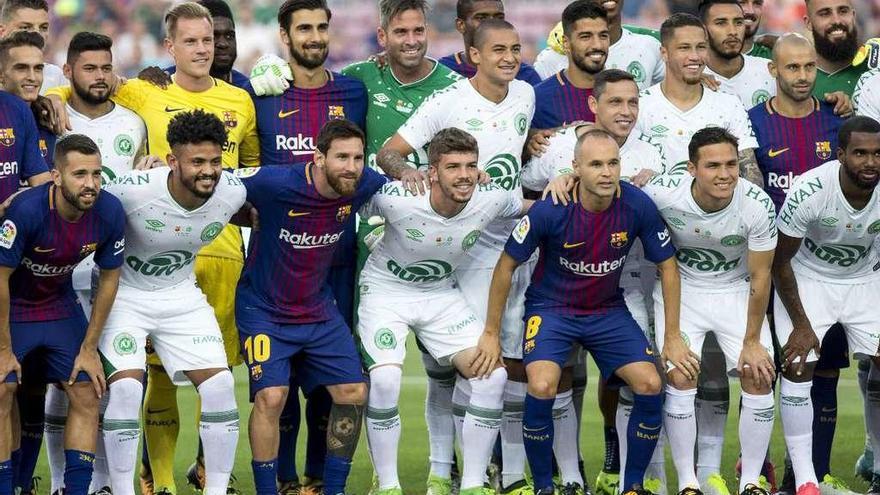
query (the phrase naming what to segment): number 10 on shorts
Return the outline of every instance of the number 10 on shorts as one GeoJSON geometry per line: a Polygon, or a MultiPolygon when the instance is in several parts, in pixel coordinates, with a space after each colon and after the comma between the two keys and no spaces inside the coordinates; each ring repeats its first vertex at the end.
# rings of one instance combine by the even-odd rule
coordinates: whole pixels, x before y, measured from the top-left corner
{"type": "Polygon", "coordinates": [[[269,359],[271,350],[271,342],[268,336],[264,334],[260,334],[248,337],[244,343],[247,361],[249,365],[256,362],[262,363],[269,359]]]}

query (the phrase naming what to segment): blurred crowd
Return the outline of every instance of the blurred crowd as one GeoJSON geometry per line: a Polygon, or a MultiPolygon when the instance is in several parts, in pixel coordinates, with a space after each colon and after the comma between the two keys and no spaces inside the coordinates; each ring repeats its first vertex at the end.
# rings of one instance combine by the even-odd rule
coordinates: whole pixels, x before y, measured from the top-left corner
{"type": "MultiPolygon", "coordinates": [[[[53,22],[47,57],[60,65],[71,36],[84,29],[110,35],[114,41],[114,62],[121,74],[133,76],[141,67],[170,65],[168,56],[162,44],[163,34],[162,17],[173,0],[51,0],[53,22]]],[[[332,40],[328,67],[339,69],[350,62],[363,59],[376,52],[375,27],[378,22],[376,2],[371,0],[328,0],[334,14],[331,24],[332,40]]],[[[280,48],[276,15],[280,0],[229,0],[236,18],[239,57],[235,68],[246,72],[261,54],[270,52],[284,56],[280,48]]],[[[523,39],[525,60],[530,61],[545,46],[547,33],[558,20],[558,14],[568,2],[564,0],[505,0],[509,20],[518,28],[523,39]]],[[[433,0],[429,19],[432,28],[428,55],[440,57],[461,48],[461,37],[455,30],[455,0],[433,0]]],[[[656,29],[671,12],[695,10],[699,0],[626,0],[624,12],[625,22],[656,29]]],[[[801,31],[805,8],[803,0],[765,0],[762,32],[801,31]]],[[[858,10],[861,33],[880,33],[880,0],[854,0],[858,10]]]]}

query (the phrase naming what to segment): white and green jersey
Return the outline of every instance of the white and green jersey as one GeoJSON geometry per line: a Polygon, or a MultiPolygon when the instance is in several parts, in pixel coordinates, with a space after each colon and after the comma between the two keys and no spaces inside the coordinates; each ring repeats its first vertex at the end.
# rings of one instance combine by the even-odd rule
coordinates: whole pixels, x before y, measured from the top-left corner
{"type": "MultiPolygon", "coordinates": [[[[523,170],[522,181],[523,187],[535,191],[543,191],[550,181],[558,176],[573,172],[572,162],[577,141],[577,125],[563,129],[551,136],[549,146],[542,155],[529,160],[523,170]]],[[[621,171],[621,180],[628,181],[641,170],[648,169],[660,173],[664,168],[664,161],[660,147],[652,144],[647,136],[636,137],[631,135],[620,149],[621,171]]],[[[626,259],[620,281],[620,286],[624,288],[641,287],[640,268],[644,262],[643,250],[640,239],[633,247],[626,259]]]]}
{"type": "Polygon", "coordinates": [[[492,183],[477,186],[470,200],[461,212],[451,218],[444,217],[435,212],[430,203],[430,194],[420,195],[409,192],[398,180],[383,186],[360,211],[360,215],[366,218],[377,215],[385,219],[384,237],[369,257],[362,272],[359,284],[362,290],[376,290],[402,292],[442,290],[450,288],[455,282],[453,275],[457,267],[467,260],[467,255],[475,246],[489,224],[500,218],[511,219],[521,215],[523,201],[492,183]]]}
{"type": "MultiPolygon", "coordinates": [[[[620,39],[609,47],[608,54],[604,68],[624,70],[632,74],[640,90],[646,89],[662,81],[665,76],[665,65],[661,57],[659,40],[651,36],[632,32],[624,28],[620,39]]],[[[537,56],[534,67],[541,77],[545,79],[568,67],[568,57],[548,47],[541,51],[537,56]]]]}
{"type": "Polygon", "coordinates": [[[125,261],[120,280],[121,285],[145,291],[157,291],[173,287],[185,282],[194,283],[193,271],[196,253],[219,235],[230,219],[245,204],[246,190],[240,180],[229,172],[223,171],[214,192],[209,200],[197,209],[190,211],[181,206],[172,198],[167,185],[170,167],[162,167],[144,171],[133,171],[119,177],[104,189],[120,199],[126,214],[126,238],[125,261]]]}
{"type": "Polygon", "coordinates": [[[43,82],[40,89],[40,95],[45,95],[49,89],[60,86],[67,86],[69,83],[68,79],[64,76],[62,68],[57,65],[48,62],[44,64],[43,75],[43,82]]]}
{"type": "Polygon", "coordinates": [[[779,231],[788,236],[804,239],[792,262],[792,266],[795,271],[822,281],[835,284],[854,284],[875,280],[878,276],[878,255],[874,243],[880,230],[880,195],[875,187],[873,195],[863,210],[855,210],[846,199],[841,188],[839,178],[841,163],[835,159],[801,175],[798,181],[789,191],[778,215],[777,224],[779,231]]]}
{"type": "MultiPolygon", "coordinates": [[[[428,59],[435,64],[433,68],[423,79],[410,83],[401,83],[395,76],[390,66],[386,65],[380,68],[375,61],[363,61],[352,64],[341,70],[342,74],[362,81],[367,89],[368,103],[366,120],[367,152],[367,164],[377,170],[375,157],[378,152],[421,104],[428,97],[437,91],[445,88],[463,78],[452,70],[432,59],[428,59]]],[[[427,147],[421,147],[406,157],[406,162],[415,168],[427,167],[427,147]]]]}
{"type": "Polygon", "coordinates": [[[745,108],[737,97],[723,92],[716,92],[703,88],[703,94],[699,103],[687,111],[682,111],[667,99],[658,84],[643,92],[640,96],[639,116],[633,132],[645,134],[662,147],[668,165],[664,173],[670,175],[680,175],[686,172],[688,157],[688,146],[693,135],[703,128],[713,126],[725,128],[738,138],[740,151],[757,148],[758,144],[745,108]]]}
{"type": "Polygon", "coordinates": [[[880,122],[880,69],[874,69],[861,75],[855,87],[852,97],[853,106],[856,114],[869,117],[880,122]]]}
{"type": "Polygon", "coordinates": [[[67,103],[66,107],[73,133],[83,134],[94,140],[101,152],[102,164],[102,184],[109,184],[115,177],[129,172],[133,169],[136,159],[145,146],[147,134],[144,122],[138,115],[123,106],[116,104],[110,112],[97,118],[92,119],[78,112],[67,103]]]}
{"type": "Polygon", "coordinates": [[[740,290],[748,281],[748,251],[768,251],[776,249],[777,233],[775,223],[775,209],[771,199],[760,187],[742,178],[738,179],[730,205],[719,211],[707,214],[696,202],[691,191],[694,179],[689,175],[655,177],[644,189],[654,202],[668,227],[677,250],[676,254],[683,285],[714,291],[740,290]]]}
{"type": "Polygon", "coordinates": [[[737,96],[745,108],[747,110],[758,104],[763,103],[776,94],[776,81],[769,72],[768,65],[769,60],[762,58],[746,55],[742,55],[744,59],[744,64],[741,70],[731,78],[725,78],[706,66],[705,73],[715,77],[719,81],[721,91],[737,96]]]}
{"type": "MultiPolygon", "coordinates": [[[[515,80],[510,83],[508,93],[504,100],[497,104],[483,97],[466,78],[442,90],[435,93],[424,102],[398,131],[399,135],[414,149],[422,148],[442,129],[453,127],[468,132],[477,140],[479,148],[478,166],[487,173],[498,186],[521,199],[521,156],[535,109],[535,95],[531,85],[523,81],[515,80]]],[[[516,222],[509,220],[498,220],[488,227],[474,248],[467,253],[474,263],[471,267],[494,267],[506,241],[516,222]]]]}

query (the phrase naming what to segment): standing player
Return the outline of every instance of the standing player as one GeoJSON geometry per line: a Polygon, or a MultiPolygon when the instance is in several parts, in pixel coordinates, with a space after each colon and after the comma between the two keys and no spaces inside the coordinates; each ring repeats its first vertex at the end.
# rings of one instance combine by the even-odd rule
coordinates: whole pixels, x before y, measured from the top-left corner
{"type": "MultiPolygon", "coordinates": [[[[388,176],[403,179],[405,183],[420,182],[422,174],[407,165],[404,157],[428,143],[438,131],[448,127],[454,127],[473,134],[480,146],[479,167],[487,173],[498,186],[520,196],[520,156],[534,111],[534,90],[526,83],[515,79],[520,61],[520,41],[516,30],[506,21],[491,19],[482,22],[475,32],[470,54],[479,69],[472,79],[459,81],[428,98],[377,154],[377,163],[388,176]]],[[[468,261],[459,268],[457,278],[468,301],[481,313],[487,297],[491,266],[497,258],[504,240],[515,222],[499,220],[492,223],[468,252],[468,261]]],[[[512,301],[506,317],[503,349],[505,358],[521,359],[521,304],[512,301]]],[[[512,482],[523,481],[516,473],[516,466],[524,466],[525,455],[522,449],[506,450],[502,442],[502,455],[507,469],[513,469],[507,479],[512,482]]],[[[531,266],[526,266],[517,272],[518,285],[514,292],[521,300],[531,266]]],[[[508,362],[508,376],[524,381],[523,367],[508,362]]],[[[453,402],[463,411],[469,401],[463,388],[453,402]]],[[[516,401],[510,389],[505,389],[505,401],[516,401]]],[[[456,418],[459,422],[464,418],[459,414],[456,418]]],[[[505,489],[510,484],[502,481],[505,489]]]]}
{"type": "MultiPolygon", "coordinates": [[[[637,32],[631,27],[622,25],[622,12],[625,0],[610,0],[599,3],[606,10],[610,41],[604,68],[622,69],[632,74],[641,90],[645,89],[662,81],[665,74],[665,67],[660,54],[660,43],[655,37],[637,32]]],[[[562,23],[560,22],[553,31],[548,39],[548,46],[538,54],[535,63],[535,70],[545,79],[566,68],[569,64],[562,41],[562,23]],[[550,43],[557,35],[559,39],[558,43],[550,43]],[[558,49],[553,48],[558,44],[558,49]]]]}
{"type": "Polygon", "coordinates": [[[62,384],[69,399],[70,407],[65,427],[65,493],[88,494],[97,432],[99,399],[105,391],[105,381],[97,346],[105,322],[116,294],[123,257],[125,217],[119,202],[113,195],[100,193],[101,169],[100,151],[92,140],[82,135],[71,135],[57,141],[57,167],[52,172],[53,182],[23,192],[6,212],[0,244],[0,277],[3,296],[0,326],[5,350],[0,358],[0,369],[6,383],[0,390],[4,410],[3,433],[0,443],[0,492],[11,495],[13,471],[10,460],[10,409],[16,383],[22,379],[20,362],[30,355],[41,351],[40,373],[47,381],[62,384]],[[69,281],[75,265],[93,252],[100,271],[99,286],[89,321],[85,317],[69,281]]]}
{"type": "MultiPolygon", "coordinates": [[[[43,38],[44,46],[48,43],[50,25],[49,8],[47,0],[6,0],[0,10],[0,37],[5,37],[16,31],[24,31],[35,32],[43,38]]],[[[45,94],[48,89],[67,84],[61,68],[51,63],[45,63],[43,82],[40,87],[40,94],[45,94]]]]}
{"type": "Polygon", "coordinates": [[[747,109],[765,101],[775,94],[775,84],[769,72],[766,59],[743,54],[743,43],[747,29],[744,11],[738,0],[711,0],[700,3],[701,19],[705,26],[708,34],[709,48],[706,59],[706,72],[719,80],[721,90],[736,95],[747,109]]]}
{"type": "MultiPolygon", "coordinates": [[[[689,145],[688,176],[657,176],[645,189],[670,228],[682,274],[681,328],[665,329],[662,320],[657,320],[657,343],[668,366],[664,422],[677,472],[680,494],[701,493],[694,462],[697,427],[695,404],[700,367],[698,361],[707,333],[714,333],[725,357],[725,372],[739,375],[743,387],[739,427],[742,467],[739,491],[746,495],[768,495],[760,485],[759,478],[773,428],[774,399],[771,390],[775,377],[770,330],[765,316],[770,294],[770,270],[776,243],[775,212],[770,198],[757,186],[739,177],[737,139],[724,128],[710,127],[695,133],[689,145]]],[[[660,294],[655,291],[655,314],[662,314],[664,306],[660,294]]]]}
{"type": "Polygon", "coordinates": [[[200,437],[205,447],[205,495],[225,495],[234,462],[239,420],[232,375],[228,368],[219,327],[205,296],[197,286],[192,267],[197,251],[215,239],[229,220],[243,206],[246,192],[240,181],[227,172],[222,172],[222,147],[227,139],[225,126],[216,116],[198,110],[178,114],[169,124],[166,138],[173,152],[167,156],[168,166],[120,176],[107,189],[119,197],[127,216],[125,262],[115,307],[108,319],[98,347],[109,373],[110,398],[104,417],[103,431],[113,493],[127,495],[135,494],[132,481],[138,452],[138,422],[146,363],[145,340],[149,337],[166,371],[175,384],[193,383],[199,394],[201,406],[200,437]]]}
{"type": "MultiPolygon", "coordinates": [[[[427,195],[412,194],[399,183],[386,184],[359,213],[367,218],[376,215],[385,218],[386,226],[381,244],[370,255],[359,282],[363,305],[359,306],[358,330],[364,362],[369,371],[371,384],[366,419],[372,461],[378,475],[378,487],[371,492],[375,495],[403,495],[397,474],[397,449],[401,430],[398,406],[407,332],[411,328],[432,358],[441,363],[454,365],[460,374],[455,388],[471,388],[470,399],[462,428],[461,448],[464,468],[461,483],[461,494],[484,494],[483,479],[496,439],[497,429],[484,426],[500,419],[507,373],[498,364],[483,371],[473,365],[479,348],[500,349],[498,335],[482,335],[483,323],[454,282],[455,270],[476,243],[484,228],[496,219],[522,216],[526,201],[492,183],[477,186],[477,140],[462,130],[451,128],[442,130],[433,137],[429,145],[429,174],[432,187],[427,195]],[[426,231],[441,238],[443,242],[412,243],[412,230],[426,231]],[[428,308],[428,313],[410,311],[413,306],[428,308]]],[[[451,483],[446,483],[446,493],[451,493],[451,483]]]]}
{"type": "MultiPolygon", "coordinates": [[[[878,338],[872,327],[878,319],[877,306],[869,303],[852,305],[845,301],[870,301],[880,282],[874,267],[878,262],[874,242],[880,227],[880,211],[876,190],[880,177],[880,122],[859,115],[844,122],[838,134],[837,158],[801,175],[796,187],[790,189],[778,216],[779,239],[773,272],[776,295],[774,310],[776,329],[782,347],[783,371],[780,405],[784,433],[795,476],[798,494],[819,493],[812,457],[813,430],[813,409],[811,405],[811,386],[817,355],[824,346],[823,337],[832,325],[839,323],[843,326],[849,346],[857,358],[877,360],[878,338]]],[[[865,421],[870,422],[874,452],[879,451],[877,416],[878,405],[870,394],[865,421]]],[[[880,477],[875,475],[868,493],[880,493],[880,477]]],[[[875,458],[874,472],[879,469],[875,458]]]]}
{"type": "Polygon", "coordinates": [[[806,8],[806,27],[811,33],[818,56],[817,79],[813,94],[822,100],[830,93],[841,91],[847,95],[852,96],[856,84],[860,76],[869,69],[866,59],[853,66],[860,45],[855,10],[851,0],[805,0],[806,8]]]}
{"type": "Polygon", "coordinates": [[[761,43],[756,42],[756,36],[760,28],[763,14],[764,0],[739,0],[739,3],[743,10],[745,28],[745,35],[743,41],[742,53],[749,56],[770,59],[772,55],[772,49],[761,43]]]}
{"type": "Polygon", "coordinates": [[[643,242],[647,258],[658,264],[668,310],[665,316],[670,327],[677,326],[679,277],[669,233],[649,199],[634,186],[619,182],[620,163],[617,143],[612,134],[594,128],[580,137],[575,148],[573,165],[579,180],[573,201],[566,206],[554,206],[549,200],[539,201],[514,229],[496,266],[491,282],[486,333],[500,331],[504,308],[516,266],[530,258],[535,249],[540,248],[540,259],[526,296],[525,332],[522,344],[528,382],[522,431],[537,494],[553,494],[551,457],[554,434],[552,412],[562,367],[571,352],[573,343],[578,342],[594,354],[604,378],[618,377],[631,386],[634,393],[634,406],[628,428],[629,452],[622,491],[629,493],[650,493],[643,489],[644,474],[655,447],[661,426],[661,382],[654,365],[653,348],[626,308],[618,287],[621,271],[632,243],[637,238],[643,242]]]}
{"type": "MultiPolygon", "coordinates": [[[[662,172],[666,166],[662,150],[643,135],[633,135],[632,131],[638,116],[639,90],[633,75],[618,69],[606,69],[596,76],[595,85],[589,104],[596,117],[596,124],[567,127],[550,138],[547,150],[539,157],[533,157],[523,169],[522,182],[526,189],[542,191],[553,178],[569,174],[573,177],[571,156],[579,137],[592,127],[610,132],[620,146],[621,179],[641,187],[654,175],[662,172]]],[[[625,435],[620,436],[618,431],[625,431],[632,405],[632,393],[626,388],[620,391],[621,399],[617,403],[617,389],[608,389],[600,382],[600,407],[604,421],[605,453],[604,465],[596,480],[596,491],[610,495],[616,493],[621,463],[625,464],[627,446],[625,435]]],[[[620,285],[628,309],[653,345],[655,345],[647,304],[653,277],[648,280],[642,278],[643,265],[655,266],[644,261],[641,243],[636,243],[628,256],[621,275],[620,285]]],[[[646,475],[644,486],[656,494],[665,493],[666,480],[663,453],[663,435],[661,435],[646,475]]],[[[576,412],[576,425],[580,425],[584,393],[586,386],[586,361],[577,363],[572,376],[572,395],[576,412]]],[[[520,405],[526,395],[523,383],[520,405]]],[[[513,415],[505,414],[505,421],[513,420],[513,415]]],[[[565,441],[567,436],[556,436],[557,441],[565,441]]],[[[518,441],[523,441],[520,433],[518,441]]]]}
{"type": "Polygon", "coordinates": [[[366,396],[360,361],[351,332],[335,304],[327,279],[335,251],[345,233],[344,223],[386,182],[381,175],[369,169],[364,170],[364,139],[362,130],[347,120],[333,120],[324,125],[318,136],[314,162],[303,166],[244,169],[238,172],[248,191],[248,200],[260,214],[260,228],[250,243],[248,260],[236,293],[236,316],[250,377],[251,397],[254,403],[249,424],[252,464],[257,495],[276,495],[279,422],[292,374],[308,393],[318,386],[326,386],[333,400],[327,431],[327,452],[323,476],[323,494],[342,495],[360,433],[366,396]]]}
{"type": "Polygon", "coordinates": [[[610,36],[605,10],[592,0],[577,0],[566,7],[562,14],[564,42],[569,61],[567,69],[558,72],[535,87],[536,106],[535,115],[531,125],[533,129],[553,129],[579,121],[593,121],[595,117],[587,103],[592,92],[595,76],[603,69],[608,53],[610,36]]]}
{"type": "MultiPolygon", "coordinates": [[[[439,62],[466,78],[472,78],[477,72],[477,63],[471,56],[471,50],[475,45],[475,33],[482,22],[489,19],[504,20],[505,16],[504,6],[502,0],[457,0],[455,25],[457,30],[462,36],[464,43],[464,50],[441,58],[439,62]]],[[[516,73],[516,79],[526,82],[534,86],[540,83],[542,79],[531,65],[521,62],[516,73]]]]}

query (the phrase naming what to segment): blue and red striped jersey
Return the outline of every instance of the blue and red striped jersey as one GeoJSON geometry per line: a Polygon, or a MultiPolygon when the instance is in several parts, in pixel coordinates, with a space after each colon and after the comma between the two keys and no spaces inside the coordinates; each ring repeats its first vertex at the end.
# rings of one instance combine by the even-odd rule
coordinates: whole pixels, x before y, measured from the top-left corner
{"type": "Polygon", "coordinates": [[[820,101],[814,97],[814,110],[804,118],[790,118],[780,115],[773,106],[773,98],[750,109],[748,113],[759,146],[756,150],[756,158],[764,180],[764,188],[773,201],[777,212],[784,201],[789,189],[800,175],[826,162],[836,158],[838,129],[845,120],[834,114],[833,105],[820,101]]]}
{"type": "Polygon", "coordinates": [[[40,137],[36,122],[29,106],[22,100],[16,96],[4,91],[0,91],[0,202],[4,201],[19,189],[20,181],[48,171],[48,167],[40,152],[39,141],[40,137]]]}
{"type": "Polygon", "coordinates": [[[50,130],[38,125],[39,138],[38,145],[39,145],[40,153],[49,168],[54,168],[54,150],[57,139],[57,135],[50,130]]]}
{"type": "Polygon", "coordinates": [[[583,89],[573,86],[565,75],[565,71],[560,71],[545,80],[535,88],[536,102],[536,111],[531,127],[535,129],[550,129],[560,127],[578,121],[595,122],[595,116],[588,106],[588,97],[593,93],[592,89],[583,89]]]}
{"type": "Polygon", "coordinates": [[[72,286],[71,275],[78,263],[93,252],[96,265],[103,269],[117,269],[123,264],[125,213],[119,200],[110,193],[100,192],[95,204],[76,222],[68,222],[61,217],[55,207],[56,186],[50,182],[23,192],[13,200],[0,227],[0,265],[15,268],[9,281],[10,299],[10,322],[49,321],[71,317],[81,310],[72,286]]]}
{"type": "Polygon", "coordinates": [[[505,252],[520,263],[525,262],[540,247],[539,260],[526,293],[526,305],[528,309],[548,309],[567,315],[583,315],[601,313],[613,308],[626,308],[619,284],[625,261],[636,238],[641,240],[646,258],[657,264],[675,255],[675,250],[666,226],[650,198],[637,187],[621,182],[618,193],[606,210],[599,213],[587,212],[580,202],[576,190],[573,199],[567,206],[553,204],[550,198],[536,202],[514,229],[505,246],[505,252]]]}
{"type": "Polygon", "coordinates": [[[322,127],[328,120],[345,119],[352,121],[362,129],[366,128],[367,96],[365,87],[362,81],[333,72],[327,71],[329,80],[323,87],[312,89],[300,89],[292,86],[279,96],[256,96],[250,83],[245,88],[252,96],[256,111],[261,163],[275,165],[305,164],[313,159],[317,137],[322,127]]]}
{"type": "Polygon", "coordinates": [[[239,169],[235,172],[247,188],[247,200],[259,211],[260,229],[252,235],[245,265],[236,294],[236,307],[242,309],[254,308],[268,313],[273,322],[284,324],[302,324],[326,321],[337,311],[327,278],[335,252],[345,237],[354,233],[345,229],[345,224],[360,208],[388,180],[382,175],[366,167],[354,195],[330,200],[319,194],[312,178],[314,163],[287,167],[275,166],[239,169]]]}
{"type": "MultiPolygon", "coordinates": [[[[464,77],[471,78],[476,74],[477,68],[467,62],[463,52],[457,52],[439,59],[439,63],[445,66],[464,77]]],[[[522,62],[519,70],[516,79],[526,82],[533,86],[536,86],[541,83],[542,79],[535,69],[528,63],[522,62]]]]}

